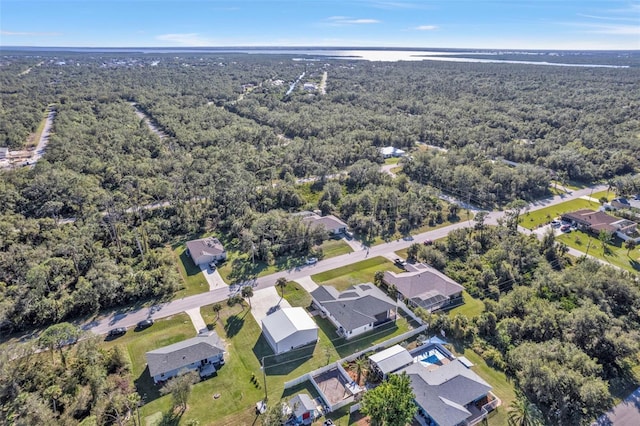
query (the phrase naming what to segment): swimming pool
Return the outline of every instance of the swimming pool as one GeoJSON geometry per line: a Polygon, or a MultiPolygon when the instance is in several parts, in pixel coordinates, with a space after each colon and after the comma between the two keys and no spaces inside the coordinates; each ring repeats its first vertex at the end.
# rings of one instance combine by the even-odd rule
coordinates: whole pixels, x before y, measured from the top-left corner
{"type": "Polygon", "coordinates": [[[447,355],[442,352],[435,346],[430,346],[432,347],[427,348],[423,351],[419,352],[414,358],[415,362],[420,362],[426,365],[442,364],[442,359],[448,359],[447,355]]]}

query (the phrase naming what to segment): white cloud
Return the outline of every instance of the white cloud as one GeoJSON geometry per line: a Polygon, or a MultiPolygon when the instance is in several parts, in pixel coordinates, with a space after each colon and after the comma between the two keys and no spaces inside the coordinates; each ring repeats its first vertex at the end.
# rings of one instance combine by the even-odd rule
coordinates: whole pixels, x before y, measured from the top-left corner
{"type": "Polygon", "coordinates": [[[438,27],[434,25],[421,25],[413,28],[414,30],[423,31],[432,31],[438,29],[438,27]]]}
{"type": "Polygon", "coordinates": [[[377,24],[382,22],[376,19],[370,19],[360,18],[356,19],[348,17],[342,16],[333,16],[326,19],[325,21],[328,25],[335,26],[357,25],[366,24],[377,24]]]}
{"type": "Polygon", "coordinates": [[[160,41],[167,42],[179,45],[195,47],[201,46],[211,46],[217,44],[212,40],[208,39],[201,36],[197,33],[171,33],[169,34],[164,34],[156,36],[155,38],[160,41]]]}

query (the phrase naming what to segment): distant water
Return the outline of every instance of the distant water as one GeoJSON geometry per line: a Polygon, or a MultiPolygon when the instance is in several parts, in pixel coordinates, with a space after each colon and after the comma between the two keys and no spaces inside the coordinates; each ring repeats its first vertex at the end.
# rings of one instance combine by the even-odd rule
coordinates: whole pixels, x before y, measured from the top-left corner
{"type": "Polygon", "coordinates": [[[301,60],[322,57],[338,59],[346,59],[389,62],[404,61],[438,61],[480,63],[499,63],[575,67],[622,68],[630,68],[626,65],[577,63],[565,62],[552,62],[541,60],[545,56],[564,57],[571,58],[566,54],[575,54],[581,51],[526,51],[526,53],[515,51],[481,50],[464,50],[426,49],[422,50],[390,49],[310,48],[176,48],[89,48],[57,47],[6,47],[0,47],[0,53],[7,55],[13,52],[49,52],[102,53],[182,54],[240,53],[249,54],[271,54],[304,56],[308,58],[295,58],[301,60]],[[525,54],[539,56],[540,61],[515,60],[507,59],[470,58],[465,56],[481,55],[485,56],[500,54],[525,54]]]}

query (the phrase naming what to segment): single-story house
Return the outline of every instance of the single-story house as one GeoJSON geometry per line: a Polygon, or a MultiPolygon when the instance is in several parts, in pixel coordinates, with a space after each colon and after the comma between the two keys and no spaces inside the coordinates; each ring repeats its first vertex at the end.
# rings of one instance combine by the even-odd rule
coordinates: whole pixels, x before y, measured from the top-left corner
{"type": "Polygon", "coordinates": [[[383,158],[400,157],[405,155],[406,153],[404,150],[398,149],[392,146],[387,146],[389,147],[385,147],[379,148],[379,151],[383,157],[383,158]]]}
{"type": "Polygon", "coordinates": [[[383,281],[388,286],[394,285],[397,290],[400,297],[409,305],[423,308],[430,312],[436,311],[452,304],[458,304],[462,302],[462,294],[464,287],[447,276],[435,269],[424,264],[407,264],[405,267],[408,272],[398,273],[388,271],[384,272],[383,281]]]}
{"type": "Polygon", "coordinates": [[[500,401],[490,392],[492,387],[464,364],[460,359],[455,359],[450,362],[435,369],[428,369],[420,363],[414,363],[403,369],[399,370],[398,375],[404,372],[410,377],[415,402],[418,407],[418,416],[423,418],[422,424],[434,423],[440,426],[455,426],[478,422],[488,414],[500,401]]]}
{"type": "Polygon", "coordinates": [[[225,348],[224,344],[215,331],[211,331],[198,334],[193,338],[147,352],[146,357],[150,374],[156,385],[178,375],[181,371],[198,371],[201,377],[207,377],[216,372],[218,368],[224,364],[224,356],[225,348]]]}
{"type": "Polygon", "coordinates": [[[7,147],[0,147],[0,160],[2,160],[8,157],[9,153],[9,148],[7,147]]]}
{"type": "Polygon", "coordinates": [[[331,286],[321,286],[310,293],[312,297],[312,305],[321,311],[335,326],[339,335],[349,339],[390,321],[395,321],[396,317],[397,304],[382,291],[371,283],[355,285],[341,293],[331,286]]]}
{"type": "Polygon", "coordinates": [[[215,261],[225,260],[227,256],[226,250],[221,242],[216,237],[209,237],[201,239],[193,240],[186,243],[188,253],[196,265],[206,265],[215,261]]]}
{"type": "Polygon", "coordinates": [[[348,225],[344,222],[335,216],[331,215],[321,216],[314,213],[310,213],[305,215],[302,220],[303,222],[315,227],[321,227],[325,229],[329,235],[336,235],[343,234],[347,232],[348,225]]]}
{"type": "Polygon", "coordinates": [[[267,316],[262,321],[262,328],[263,334],[269,344],[272,348],[275,354],[280,354],[302,346],[314,343],[318,340],[318,326],[302,307],[296,307],[292,308],[286,308],[278,310],[267,316]]]}
{"type": "Polygon", "coordinates": [[[626,219],[622,219],[608,215],[607,213],[600,211],[595,211],[588,209],[582,209],[577,211],[563,214],[561,218],[572,223],[580,230],[597,235],[603,230],[613,235],[614,234],[625,241],[631,239],[640,242],[640,232],[638,231],[636,223],[626,219]]]}
{"type": "Polygon", "coordinates": [[[296,395],[289,400],[285,409],[290,416],[287,424],[306,425],[311,424],[314,420],[320,416],[320,412],[316,403],[307,393],[302,393],[296,395]]]}
{"type": "Polygon", "coordinates": [[[317,90],[317,85],[314,83],[308,82],[303,84],[303,90],[309,91],[313,91],[317,90]]]}
{"type": "Polygon", "coordinates": [[[389,374],[396,372],[396,371],[413,363],[415,358],[406,349],[399,345],[394,345],[369,357],[370,371],[382,379],[386,379],[389,374]]]}

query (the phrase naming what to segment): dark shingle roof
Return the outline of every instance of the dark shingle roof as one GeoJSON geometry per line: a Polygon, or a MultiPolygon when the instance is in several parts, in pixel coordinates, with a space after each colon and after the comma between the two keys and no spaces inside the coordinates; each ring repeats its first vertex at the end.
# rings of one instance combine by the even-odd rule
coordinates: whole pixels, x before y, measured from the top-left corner
{"type": "Polygon", "coordinates": [[[414,301],[417,304],[421,306],[429,306],[444,300],[463,291],[464,287],[450,278],[431,267],[423,264],[407,265],[408,272],[398,274],[387,270],[384,274],[383,280],[390,285],[394,285],[403,296],[414,301]]]}
{"type": "Polygon", "coordinates": [[[441,426],[455,426],[468,418],[472,414],[464,407],[468,404],[487,394],[491,390],[491,386],[456,358],[450,363],[430,371],[419,363],[413,364],[403,369],[399,373],[405,372],[409,375],[416,402],[421,406],[435,422],[441,426]]]}
{"type": "Polygon", "coordinates": [[[370,284],[363,284],[348,288],[344,293],[338,293],[333,287],[321,286],[311,293],[312,297],[324,307],[341,325],[346,330],[352,330],[368,324],[377,321],[376,316],[386,312],[396,307],[395,303],[389,298],[378,288],[370,284]]]}
{"type": "Polygon", "coordinates": [[[224,344],[214,330],[183,341],[154,350],[150,351],[146,353],[147,362],[151,377],[184,367],[190,364],[216,355],[224,352],[224,344]]]}

